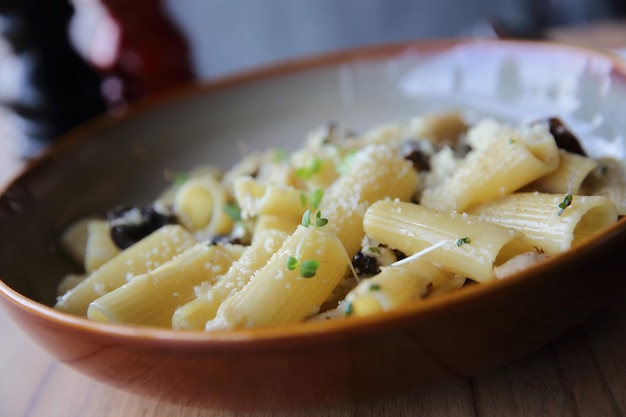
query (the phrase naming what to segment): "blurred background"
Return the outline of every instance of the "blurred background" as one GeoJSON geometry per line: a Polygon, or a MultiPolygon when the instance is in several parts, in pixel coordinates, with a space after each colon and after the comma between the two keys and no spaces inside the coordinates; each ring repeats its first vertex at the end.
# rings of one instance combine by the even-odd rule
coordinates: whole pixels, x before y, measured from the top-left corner
{"type": "Polygon", "coordinates": [[[298,57],[353,47],[419,39],[462,37],[488,37],[545,38],[555,30],[602,21],[619,21],[626,12],[626,1],[614,0],[219,0],[0,0],[0,166],[35,155],[63,132],[101,113],[122,114],[128,103],[151,94],[155,94],[193,80],[207,80],[298,57]]]}

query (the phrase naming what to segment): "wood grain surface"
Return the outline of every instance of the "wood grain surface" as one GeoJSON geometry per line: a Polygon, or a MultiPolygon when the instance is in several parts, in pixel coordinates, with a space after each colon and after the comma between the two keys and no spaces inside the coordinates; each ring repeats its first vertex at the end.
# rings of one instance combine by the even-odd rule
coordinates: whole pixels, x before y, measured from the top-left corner
{"type": "Polygon", "coordinates": [[[325,409],[309,410],[296,413],[234,413],[182,407],[139,397],[111,388],[80,374],[57,362],[35,345],[10,319],[4,311],[0,311],[0,417],[84,417],[133,416],[137,417],[248,416],[381,416],[411,416],[506,417],[626,416],[626,295],[619,300],[601,311],[583,325],[539,351],[499,369],[471,379],[451,381],[399,397],[375,402],[325,409]]]}

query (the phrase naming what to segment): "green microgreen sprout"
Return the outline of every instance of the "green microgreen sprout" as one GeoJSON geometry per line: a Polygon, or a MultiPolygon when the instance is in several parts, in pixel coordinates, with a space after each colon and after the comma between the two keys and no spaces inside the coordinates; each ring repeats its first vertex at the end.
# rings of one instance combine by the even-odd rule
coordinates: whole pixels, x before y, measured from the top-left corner
{"type": "Polygon", "coordinates": [[[296,269],[298,265],[298,260],[294,257],[293,256],[289,256],[287,259],[286,264],[287,269],[291,271],[296,269]]]}
{"type": "Polygon", "coordinates": [[[467,237],[462,237],[457,239],[456,242],[456,246],[460,247],[461,246],[464,244],[468,244],[471,243],[471,238],[467,237]]]}
{"type": "Polygon", "coordinates": [[[558,206],[560,209],[557,216],[561,216],[567,207],[569,207],[572,203],[573,199],[573,195],[571,193],[567,193],[569,194],[566,194],[563,200],[558,206]]]}
{"type": "Polygon", "coordinates": [[[189,176],[185,173],[177,173],[174,175],[173,182],[175,186],[180,186],[186,182],[189,178],[189,176]]]}
{"type": "Polygon", "coordinates": [[[375,284],[370,284],[368,289],[370,290],[368,291],[377,291],[381,290],[381,288],[380,284],[377,284],[373,283],[375,284]]]}
{"type": "Polygon", "coordinates": [[[352,315],[353,313],[354,312],[352,303],[348,302],[346,302],[344,306],[344,314],[346,317],[352,315]]]}
{"type": "Polygon", "coordinates": [[[315,174],[321,171],[322,165],[322,161],[316,158],[312,161],[310,166],[299,167],[295,172],[296,176],[302,179],[307,180],[311,178],[315,174]]]}
{"type": "Polygon", "coordinates": [[[311,194],[310,200],[310,204],[313,209],[317,209],[322,200],[324,196],[324,190],[320,189],[315,189],[311,194]]]}
{"type": "Polygon", "coordinates": [[[304,193],[305,192],[300,193],[300,201],[303,207],[309,206],[313,209],[317,209],[322,200],[324,196],[324,190],[320,189],[317,189],[312,192],[310,196],[304,193]]]}
{"type": "Polygon", "coordinates": [[[320,261],[313,259],[309,259],[311,260],[307,260],[303,261],[300,267],[300,275],[304,278],[311,278],[315,276],[316,272],[320,265],[320,261]]]}
{"type": "Polygon", "coordinates": [[[336,169],[339,174],[346,174],[348,171],[351,163],[355,156],[357,152],[357,150],[351,150],[346,154],[342,160],[338,165],[336,169]]]}
{"type": "Polygon", "coordinates": [[[308,227],[312,224],[316,227],[320,228],[324,226],[328,223],[328,219],[321,217],[321,212],[317,211],[314,219],[311,219],[311,210],[307,209],[303,214],[301,223],[304,227],[308,227]]]}
{"type": "Polygon", "coordinates": [[[225,204],[224,207],[224,211],[234,222],[238,222],[242,220],[241,214],[241,210],[239,206],[236,202],[232,202],[234,203],[225,204]]]}
{"type": "Polygon", "coordinates": [[[380,249],[376,246],[370,246],[367,248],[368,252],[369,252],[373,254],[378,255],[380,254],[380,249]]]}
{"type": "Polygon", "coordinates": [[[318,269],[320,265],[319,261],[314,259],[306,260],[300,263],[296,257],[289,256],[286,261],[286,266],[289,271],[295,270],[299,267],[300,275],[304,278],[311,278],[315,276],[318,269]]]}

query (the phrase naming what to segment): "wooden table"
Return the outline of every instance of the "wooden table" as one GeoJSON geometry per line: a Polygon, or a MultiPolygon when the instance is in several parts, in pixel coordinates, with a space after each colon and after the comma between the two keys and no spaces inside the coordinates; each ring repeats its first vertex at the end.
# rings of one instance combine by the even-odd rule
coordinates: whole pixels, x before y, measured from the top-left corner
{"type": "MultiPolygon", "coordinates": [[[[613,417],[626,416],[626,296],[609,306],[582,326],[536,353],[489,373],[471,379],[449,382],[393,399],[351,406],[297,413],[300,417],[317,416],[413,416],[498,417],[535,416],[539,417],[574,416],[613,417]]],[[[160,416],[184,417],[249,415],[181,407],[141,398],[98,383],[57,362],[31,342],[13,323],[4,312],[0,312],[0,417],[63,417],[160,416]]],[[[262,413],[255,416],[294,415],[285,413],[262,413]]]]}
{"type": "MultiPolygon", "coordinates": [[[[471,379],[449,382],[388,400],[331,409],[313,410],[294,414],[302,417],[315,416],[456,416],[506,417],[525,416],[551,417],[556,416],[626,416],[626,294],[621,299],[604,309],[583,325],[539,351],[499,369],[471,379]]],[[[33,343],[17,328],[4,311],[0,310],[0,417],[42,417],[169,416],[183,417],[248,415],[244,414],[181,407],[138,397],[101,384],[84,376],[57,362],[33,343]]],[[[626,45],[624,25],[590,28],[590,36],[585,36],[585,31],[556,31],[552,34],[560,40],[597,44],[604,42],[611,47],[626,45]]],[[[0,182],[8,177],[7,167],[17,168],[17,164],[0,163],[0,182]]],[[[257,416],[282,415],[295,415],[283,413],[264,413],[257,416]]]]}

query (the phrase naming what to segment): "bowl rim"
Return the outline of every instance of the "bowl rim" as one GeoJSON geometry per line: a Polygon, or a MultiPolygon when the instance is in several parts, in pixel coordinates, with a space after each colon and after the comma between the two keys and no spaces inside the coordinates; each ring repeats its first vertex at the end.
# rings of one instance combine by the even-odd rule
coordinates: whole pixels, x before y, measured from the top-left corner
{"type": "MultiPolygon", "coordinates": [[[[13,289],[0,276],[0,297],[9,307],[26,312],[34,318],[46,321],[49,327],[78,330],[92,337],[139,345],[150,345],[158,340],[161,347],[173,345],[189,349],[224,348],[229,350],[241,346],[249,347],[249,340],[259,347],[277,342],[293,344],[322,342],[331,338],[343,338],[350,334],[370,334],[382,328],[400,326],[408,321],[414,323],[431,319],[491,297],[516,291],[525,282],[531,284],[553,271],[605,249],[604,242],[610,247],[618,244],[618,238],[626,236],[626,216],[601,233],[589,239],[586,243],[555,256],[550,261],[535,265],[509,278],[465,287],[458,291],[370,316],[345,319],[291,324],[262,328],[206,332],[195,330],[179,330],[124,324],[102,323],[65,313],[24,296],[13,289]]],[[[483,45],[491,47],[555,48],[605,59],[610,62],[612,74],[626,80],[626,61],[612,52],[588,47],[547,41],[475,39],[439,39],[410,41],[340,50],[297,58],[206,81],[195,81],[132,102],[123,115],[103,114],[68,131],[37,157],[26,163],[0,190],[0,198],[16,183],[41,164],[67,148],[88,140],[92,133],[100,131],[175,100],[183,100],[199,94],[208,94],[253,82],[345,63],[390,59],[412,50],[432,53],[466,45],[483,45]]]]}

